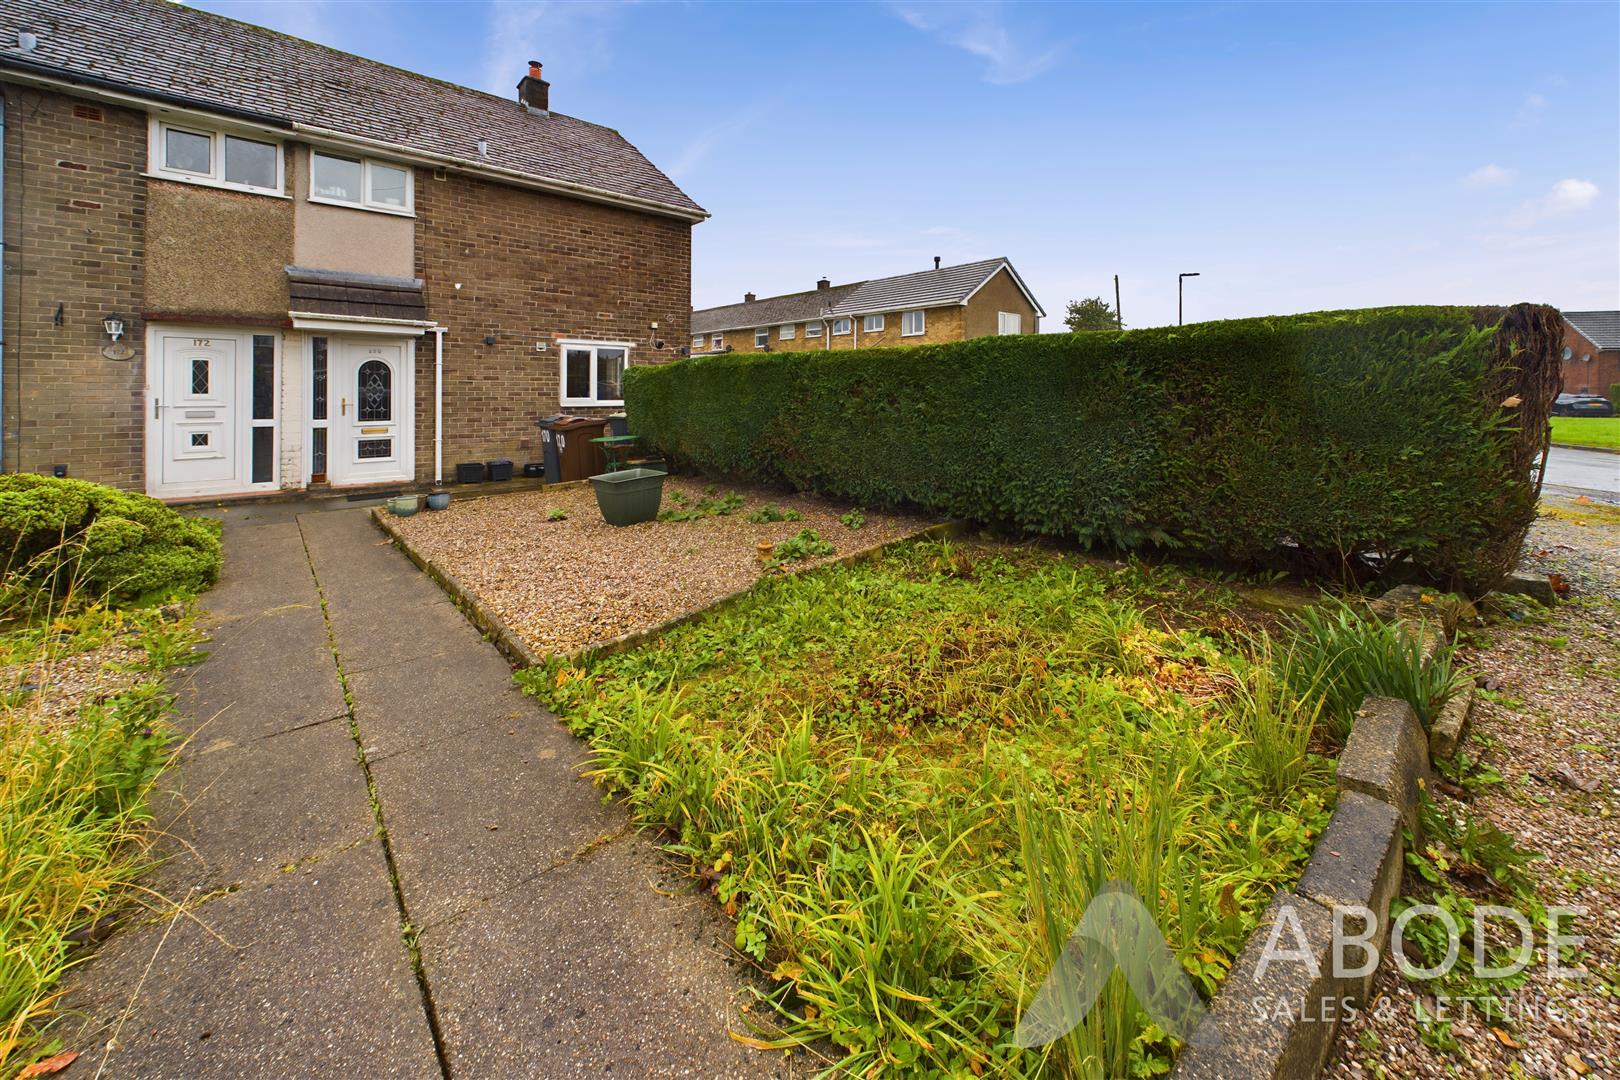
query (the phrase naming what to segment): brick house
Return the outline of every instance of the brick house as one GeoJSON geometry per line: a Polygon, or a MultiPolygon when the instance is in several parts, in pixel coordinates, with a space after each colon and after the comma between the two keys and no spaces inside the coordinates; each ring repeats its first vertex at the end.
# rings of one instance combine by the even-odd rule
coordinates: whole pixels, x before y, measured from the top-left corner
{"type": "Polygon", "coordinates": [[[1563,312],[1565,331],[1561,356],[1562,391],[1567,393],[1594,394],[1612,398],[1615,386],[1620,386],[1620,311],[1563,312]]]}
{"type": "Polygon", "coordinates": [[[999,334],[1037,334],[1044,312],[1007,259],[1001,258],[945,267],[936,259],[932,270],[839,285],[822,278],[814,290],[760,299],[749,292],[742,303],[692,311],[690,348],[695,353],[753,350],[800,351],[933,343],[999,334]]]}
{"type": "Polygon", "coordinates": [[[65,474],[176,499],[304,488],[436,481],[461,461],[537,459],[539,415],[617,410],[623,367],[675,358],[690,331],[690,228],[708,214],[615,131],[552,111],[538,64],[507,100],[161,0],[0,0],[0,92],[3,96],[3,352],[0,361],[3,469],[65,474]]]}

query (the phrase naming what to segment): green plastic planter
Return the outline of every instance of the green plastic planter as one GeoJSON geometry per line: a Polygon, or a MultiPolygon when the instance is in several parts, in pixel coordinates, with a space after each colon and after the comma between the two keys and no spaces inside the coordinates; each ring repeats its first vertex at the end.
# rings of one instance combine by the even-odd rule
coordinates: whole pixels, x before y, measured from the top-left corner
{"type": "Polygon", "coordinates": [[[643,468],[632,468],[589,477],[597,498],[599,508],[605,521],[612,526],[626,526],[655,519],[659,510],[665,472],[643,468]]]}

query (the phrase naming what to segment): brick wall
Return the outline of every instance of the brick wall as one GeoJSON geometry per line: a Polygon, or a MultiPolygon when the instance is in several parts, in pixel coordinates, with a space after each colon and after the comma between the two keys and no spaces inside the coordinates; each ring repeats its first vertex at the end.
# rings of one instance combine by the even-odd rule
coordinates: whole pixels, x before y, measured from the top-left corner
{"type": "Polygon", "coordinates": [[[1569,359],[1562,360],[1562,391],[1570,393],[1587,393],[1610,396],[1612,386],[1620,381],[1620,350],[1600,350],[1572,326],[1565,324],[1563,345],[1571,354],[1569,359]],[[1589,356],[1590,360],[1582,359],[1589,356]]]}
{"type": "MultiPolygon", "coordinates": [[[[509,458],[518,464],[541,460],[535,418],[560,411],[560,338],[631,342],[630,364],[669,362],[689,340],[691,225],[678,220],[511,187],[453,174],[442,180],[426,169],[416,172],[417,273],[423,280],[428,317],[448,328],[444,343],[444,470],[449,479],[457,462],[509,458]],[[655,335],[666,343],[662,352],[652,348],[655,335]]],[[[432,337],[424,337],[417,352],[417,476],[432,478],[434,377],[432,337]]],[[[617,410],[568,407],[568,412],[605,414],[617,410]]]]}
{"type": "Polygon", "coordinates": [[[142,307],[146,183],[140,176],[146,161],[146,121],[144,115],[0,81],[5,100],[4,469],[48,472],[53,464],[66,464],[71,476],[138,490],[143,486],[144,374],[142,307]],[[134,358],[122,361],[104,359],[102,319],[115,312],[123,317],[134,358]]]}
{"type": "Polygon", "coordinates": [[[999,334],[999,312],[1019,313],[1022,317],[1022,334],[1038,333],[1039,319],[1034,309],[1007,269],[1001,269],[970,299],[963,312],[964,336],[969,338],[999,334]]]}

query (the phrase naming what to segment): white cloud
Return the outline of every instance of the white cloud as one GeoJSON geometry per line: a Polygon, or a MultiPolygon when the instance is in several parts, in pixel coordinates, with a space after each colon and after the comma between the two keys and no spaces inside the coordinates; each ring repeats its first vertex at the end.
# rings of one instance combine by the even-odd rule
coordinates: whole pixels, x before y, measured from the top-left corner
{"type": "Polygon", "coordinates": [[[1511,185],[1517,175],[1515,170],[1492,164],[1487,164],[1470,172],[1462,181],[1463,187],[1469,190],[1480,190],[1511,185]]]}
{"type": "MultiPolygon", "coordinates": [[[[612,51],[613,32],[627,7],[636,0],[581,0],[572,3],[547,0],[496,0],[491,4],[481,88],[503,96],[511,96],[518,81],[526,73],[528,59],[539,59],[545,66],[548,81],[577,82],[603,68],[612,51]]],[[[565,105],[560,111],[570,113],[565,105]]]]}
{"type": "Polygon", "coordinates": [[[746,130],[773,110],[778,105],[774,99],[754,105],[701,131],[683,146],[665,170],[667,175],[678,181],[693,172],[714,149],[734,141],[746,130]]]}
{"type": "Polygon", "coordinates": [[[1574,178],[1567,178],[1557,182],[1546,195],[1522,204],[1507,220],[1511,227],[1522,228],[1550,219],[1560,217],[1581,211],[1593,205],[1600,193],[1599,186],[1590,181],[1574,178]]]}
{"type": "Polygon", "coordinates": [[[1007,20],[1004,5],[988,1],[924,7],[902,4],[894,8],[896,14],[914,29],[934,36],[985,60],[984,81],[999,85],[1019,83],[1037,77],[1056,63],[1071,42],[1066,40],[1048,44],[1037,30],[1012,27],[1007,20]]]}
{"type": "Polygon", "coordinates": [[[1548,99],[1539,93],[1530,93],[1521,104],[1515,114],[1513,120],[1514,126],[1527,126],[1537,121],[1542,113],[1549,105],[1548,99]]]}

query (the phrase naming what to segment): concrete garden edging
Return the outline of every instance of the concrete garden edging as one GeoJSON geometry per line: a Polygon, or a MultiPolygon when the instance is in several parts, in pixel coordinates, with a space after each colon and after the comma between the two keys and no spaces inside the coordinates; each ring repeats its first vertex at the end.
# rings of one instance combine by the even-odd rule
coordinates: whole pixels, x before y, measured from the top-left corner
{"type": "MultiPolygon", "coordinates": [[[[420,569],[439,585],[451,600],[515,667],[539,666],[550,654],[535,653],[500,617],[446,569],[441,568],[412,545],[398,529],[383,506],[372,509],[372,521],[420,569]]],[[[718,598],[709,603],[649,627],[638,629],[561,655],[571,664],[593,657],[611,655],[631,649],[688,622],[723,609],[743,599],[758,585],[757,581],[718,598]]],[[[950,520],[884,543],[861,548],[806,568],[812,570],[868,560],[899,544],[925,539],[954,537],[965,531],[965,523],[950,520]]]]}
{"type": "MultiPolygon", "coordinates": [[[[1403,828],[1417,835],[1420,794],[1432,777],[1431,757],[1454,753],[1474,698],[1471,684],[1439,716],[1427,736],[1408,701],[1370,696],[1363,701],[1337,765],[1339,801],[1297,886],[1274,895],[1173,1069],[1172,1080],[1299,1080],[1320,1075],[1341,1023],[1364,1004],[1377,968],[1355,977],[1334,977],[1334,910],[1365,909],[1372,913],[1376,929],[1370,943],[1381,957],[1389,940],[1389,905],[1400,893],[1404,864],[1403,828]]],[[[1382,617],[1399,618],[1425,637],[1425,652],[1430,655],[1444,638],[1410,610],[1413,597],[1391,593],[1373,605],[1382,617]]],[[[1365,933],[1365,918],[1345,912],[1343,931],[1356,938],[1365,933]]],[[[1344,949],[1344,967],[1355,969],[1367,958],[1353,945],[1344,949]]],[[[1442,618],[1448,636],[1455,623],[1442,618]]]]}

